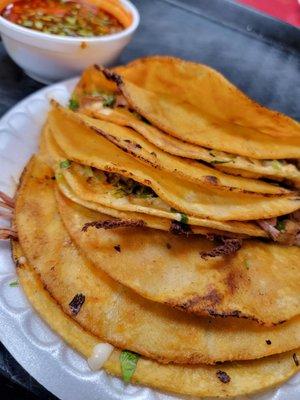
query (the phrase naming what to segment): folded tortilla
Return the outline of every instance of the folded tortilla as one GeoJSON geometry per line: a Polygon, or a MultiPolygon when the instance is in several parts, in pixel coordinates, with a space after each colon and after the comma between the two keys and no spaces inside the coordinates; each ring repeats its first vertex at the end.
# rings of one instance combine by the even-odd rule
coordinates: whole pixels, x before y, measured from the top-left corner
{"type": "Polygon", "coordinates": [[[157,127],[171,135],[187,142],[210,148],[257,159],[275,159],[300,158],[300,123],[284,115],[261,106],[250,99],[216,71],[204,65],[169,57],[157,57],[145,58],[127,68],[120,68],[122,76],[112,74],[110,78],[115,81],[131,107],[157,127]]]}
{"type": "Polygon", "coordinates": [[[179,309],[183,311],[200,315],[225,316],[253,319],[270,326],[297,316],[300,312],[300,271],[299,267],[300,247],[289,247],[264,243],[254,240],[244,240],[242,248],[236,253],[232,255],[206,259],[201,258],[200,253],[210,251],[215,245],[202,237],[179,237],[169,233],[138,228],[108,230],[92,228],[83,231],[83,227],[92,222],[104,221],[107,217],[79,206],[60,196],[58,200],[61,215],[70,234],[84,254],[99,268],[103,270],[114,279],[132,289],[144,297],[179,309]],[[113,250],[116,244],[123,250],[119,254],[113,250]]]}
{"type": "MultiPolygon", "coordinates": [[[[106,171],[113,172],[134,180],[153,189],[156,194],[171,207],[192,216],[222,221],[235,220],[243,221],[247,220],[264,219],[291,213],[299,208],[300,200],[296,194],[268,197],[220,190],[215,186],[204,187],[177,177],[163,170],[159,170],[144,164],[127,154],[102,136],[97,134],[95,130],[86,125],[80,116],[73,112],[55,105],[49,115],[48,121],[51,131],[56,142],[66,155],[68,159],[84,165],[91,166],[106,171]]],[[[113,129],[126,129],[109,123],[109,133],[113,134],[113,129]]]]}
{"type": "MultiPolygon", "coordinates": [[[[235,363],[228,363],[217,366],[211,366],[200,364],[196,366],[180,365],[163,365],[143,357],[139,359],[136,370],[132,378],[132,382],[173,393],[203,397],[209,396],[216,397],[229,397],[254,393],[280,384],[287,380],[299,370],[294,361],[300,357],[299,350],[252,361],[235,363]],[[230,382],[224,384],[217,377],[218,371],[224,371],[230,378],[230,382]]],[[[20,283],[29,301],[45,322],[68,344],[75,350],[80,353],[86,358],[90,357],[95,346],[104,340],[89,333],[71,318],[65,314],[55,300],[49,294],[44,287],[38,275],[28,263],[19,264],[18,259],[25,256],[18,243],[14,241],[13,248],[20,283]]],[[[121,376],[120,356],[121,352],[116,348],[104,366],[104,370],[112,375],[121,376]]]]}
{"type": "MultiPolygon", "coordinates": [[[[147,357],[163,362],[187,363],[196,364],[200,362],[211,363],[218,361],[256,358],[290,350],[299,347],[299,317],[273,328],[262,327],[251,321],[228,319],[214,319],[193,317],[157,303],[146,300],[110,278],[94,265],[77,250],[65,228],[58,212],[54,194],[55,182],[52,178],[52,171],[35,157],[27,167],[17,198],[15,217],[20,245],[28,261],[39,275],[44,286],[50,294],[67,314],[77,321],[85,330],[121,349],[129,349],[147,357]],[[84,302],[75,314],[71,305],[76,296],[84,297],[84,302]],[[272,346],[266,344],[266,340],[271,340],[272,346]]],[[[122,247],[121,252],[114,248],[115,253],[122,254],[122,247]]]]}
{"type": "MultiPolygon", "coordinates": [[[[241,156],[216,150],[209,149],[190,143],[185,142],[177,138],[167,134],[143,119],[138,113],[130,111],[128,108],[117,104],[112,108],[103,107],[103,100],[100,94],[105,93],[117,94],[117,85],[107,79],[99,68],[93,67],[89,67],[84,72],[74,91],[72,96],[78,103],[79,107],[79,111],[95,118],[131,128],[144,137],[148,141],[162,150],[170,154],[190,159],[200,160],[210,164],[215,168],[229,173],[233,175],[238,175],[246,177],[257,178],[265,177],[271,179],[280,181],[285,180],[291,181],[296,187],[300,188],[300,171],[295,165],[286,161],[272,160],[261,160],[241,156]]],[[[133,65],[129,64],[127,73],[140,65],[143,65],[143,60],[140,60],[140,64],[137,60],[133,65]]],[[[122,71],[128,67],[126,67],[116,68],[122,71]]],[[[130,77],[131,80],[137,76],[130,77]]],[[[271,146],[275,144],[270,143],[271,146]]]]}

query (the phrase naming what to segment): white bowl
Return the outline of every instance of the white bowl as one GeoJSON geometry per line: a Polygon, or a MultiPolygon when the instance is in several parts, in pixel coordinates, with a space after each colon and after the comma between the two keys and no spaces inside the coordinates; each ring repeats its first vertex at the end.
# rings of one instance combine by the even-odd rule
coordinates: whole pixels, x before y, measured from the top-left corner
{"type": "Polygon", "coordinates": [[[99,37],[86,38],[70,37],[48,34],[25,28],[0,17],[0,30],[3,43],[10,57],[24,70],[27,75],[40,82],[47,84],[72,77],[79,74],[87,67],[94,64],[108,65],[114,62],[124,48],[130,41],[139,24],[140,19],[138,11],[134,5],[128,0],[120,0],[121,4],[132,14],[132,22],[130,26],[124,30],[118,33],[99,37]]]}

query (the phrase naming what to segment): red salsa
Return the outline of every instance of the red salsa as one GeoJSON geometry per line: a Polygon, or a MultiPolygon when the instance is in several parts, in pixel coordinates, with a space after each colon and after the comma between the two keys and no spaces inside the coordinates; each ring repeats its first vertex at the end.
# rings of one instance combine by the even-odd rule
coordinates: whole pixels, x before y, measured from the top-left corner
{"type": "Polygon", "coordinates": [[[81,37],[88,37],[101,36],[122,31],[124,27],[115,17],[96,6],[90,4],[86,1],[52,0],[19,0],[9,4],[2,10],[1,16],[8,20],[24,27],[46,33],[54,34],[62,36],[81,37]]]}

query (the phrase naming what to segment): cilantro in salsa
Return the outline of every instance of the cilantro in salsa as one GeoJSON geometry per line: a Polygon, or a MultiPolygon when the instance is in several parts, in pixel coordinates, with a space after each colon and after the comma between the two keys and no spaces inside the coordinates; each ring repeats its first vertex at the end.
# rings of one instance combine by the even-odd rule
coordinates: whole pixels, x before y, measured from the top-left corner
{"type": "Polygon", "coordinates": [[[10,21],[24,27],[45,33],[63,36],[80,37],[88,37],[101,36],[116,33],[124,30],[124,26],[113,16],[98,7],[83,0],[78,1],[64,0],[19,0],[8,4],[1,13],[1,16],[10,21]]]}

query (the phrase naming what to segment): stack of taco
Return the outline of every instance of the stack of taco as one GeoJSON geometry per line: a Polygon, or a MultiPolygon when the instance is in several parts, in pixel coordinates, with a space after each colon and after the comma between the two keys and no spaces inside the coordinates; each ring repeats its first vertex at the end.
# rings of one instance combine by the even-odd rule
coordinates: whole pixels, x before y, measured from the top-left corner
{"type": "Polygon", "coordinates": [[[300,327],[300,169],[300,124],[286,116],[258,105],[247,97],[217,72],[205,66],[173,58],[156,56],[138,60],[113,70],[95,66],[84,72],[72,95],[68,109],[54,101],[41,135],[40,149],[25,168],[17,195],[14,216],[13,250],[21,283],[32,304],[47,322],[73,347],[88,358],[92,368],[103,367],[107,371],[124,379],[182,395],[229,397],[257,392],[279,384],[294,374],[299,367],[300,327]],[[99,355],[99,345],[106,350],[99,355]]]}

